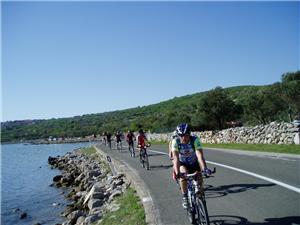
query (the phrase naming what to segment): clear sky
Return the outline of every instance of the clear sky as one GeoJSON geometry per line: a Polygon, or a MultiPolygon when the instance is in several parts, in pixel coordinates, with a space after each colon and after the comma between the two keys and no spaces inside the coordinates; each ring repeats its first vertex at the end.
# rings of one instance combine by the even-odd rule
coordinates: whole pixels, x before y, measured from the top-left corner
{"type": "Polygon", "coordinates": [[[265,85],[280,81],[281,75],[286,72],[294,72],[299,70],[299,2],[145,2],[2,2],[1,18],[2,34],[2,121],[12,120],[57,118],[110,111],[152,104],[184,95],[210,90],[217,86],[226,87],[242,85],[265,85]]]}

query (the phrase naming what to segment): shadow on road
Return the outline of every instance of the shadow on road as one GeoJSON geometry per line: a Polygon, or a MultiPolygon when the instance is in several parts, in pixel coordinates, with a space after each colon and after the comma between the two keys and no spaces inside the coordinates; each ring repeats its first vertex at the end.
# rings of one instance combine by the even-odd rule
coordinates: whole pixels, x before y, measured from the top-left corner
{"type": "Polygon", "coordinates": [[[233,184],[231,185],[223,185],[218,187],[214,187],[210,185],[204,185],[206,198],[214,198],[221,197],[225,196],[229,194],[233,194],[248,191],[246,190],[251,190],[260,188],[267,187],[275,186],[277,184],[233,184]]]}
{"type": "Polygon", "coordinates": [[[152,170],[153,169],[167,169],[172,167],[174,165],[150,165],[150,169],[152,170]]]}
{"type": "Polygon", "coordinates": [[[161,155],[165,156],[165,154],[155,153],[149,153],[148,151],[148,156],[163,156],[161,155]]]}
{"type": "Polygon", "coordinates": [[[271,218],[267,218],[266,217],[265,222],[251,222],[246,219],[246,218],[235,216],[221,215],[218,215],[214,216],[210,216],[210,224],[215,225],[295,225],[300,224],[300,217],[297,216],[293,217],[271,218]]]}

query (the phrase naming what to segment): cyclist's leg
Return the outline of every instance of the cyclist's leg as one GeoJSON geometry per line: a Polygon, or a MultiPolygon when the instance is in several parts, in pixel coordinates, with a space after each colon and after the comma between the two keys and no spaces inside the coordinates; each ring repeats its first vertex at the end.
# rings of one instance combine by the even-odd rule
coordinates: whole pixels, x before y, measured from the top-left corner
{"type": "MultiPolygon", "coordinates": [[[[180,184],[181,192],[182,194],[186,194],[187,192],[187,180],[184,178],[180,178],[180,184]]],[[[188,171],[186,167],[186,166],[181,164],[180,167],[180,173],[187,173],[188,171]]]]}
{"type": "MultiPolygon", "coordinates": [[[[182,196],[182,207],[185,209],[187,209],[189,204],[188,203],[188,195],[187,180],[184,178],[180,178],[180,185],[182,196]]],[[[180,173],[187,173],[188,171],[186,167],[186,166],[181,164],[180,169],[180,173]]]]}
{"type": "MultiPolygon", "coordinates": [[[[197,179],[197,181],[200,193],[199,192],[200,196],[203,196],[204,190],[203,179],[202,174],[199,174],[196,179],[197,179]]],[[[189,173],[193,173],[197,171],[199,171],[200,173],[201,169],[199,164],[198,162],[194,165],[190,167],[192,168],[189,168],[189,173]]]]}

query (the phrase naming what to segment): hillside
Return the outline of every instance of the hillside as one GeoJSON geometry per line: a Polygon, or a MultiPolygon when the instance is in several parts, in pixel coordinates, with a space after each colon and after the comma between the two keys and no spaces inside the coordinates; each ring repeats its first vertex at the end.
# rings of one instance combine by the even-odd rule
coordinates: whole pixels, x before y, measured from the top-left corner
{"type": "Polygon", "coordinates": [[[113,132],[119,129],[124,131],[129,129],[136,130],[141,127],[152,132],[168,132],[174,130],[177,124],[182,122],[186,122],[190,123],[194,130],[202,130],[221,129],[228,126],[228,121],[239,121],[244,124],[257,124],[266,123],[275,120],[280,120],[287,121],[299,114],[300,110],[299,101],[295,96],[300,96],[300,71],[293,73],[287,73],[282,76],[282,82],[264,86],[241,86],[226,88],[218,87],[212,90],[193,94],[175,98],[155,104],[122,110],[65,118],[42,120],[10,121],[1,123],[1,137],[2,142],[8,142],[22,139],[27,140],[52,137],[76,137],[97,134],[107,131],[113,132]]]}

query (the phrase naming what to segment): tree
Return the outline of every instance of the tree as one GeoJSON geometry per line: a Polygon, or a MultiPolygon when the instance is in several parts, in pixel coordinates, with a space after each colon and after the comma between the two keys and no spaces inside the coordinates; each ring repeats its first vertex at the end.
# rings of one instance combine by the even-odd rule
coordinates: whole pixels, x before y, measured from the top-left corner
{"type": "Polygon", "coordinates": [[[206,94],[202,100],[201,105],[201,110],[204,114],[203,116],[207,118],[209,120],[208,123],[214,126],[219,129],[223,129],[225,126],[225,122],[229,120],[234,120],[237,116],[237,112],[238,114],[237,108],[238,108],[235,103],[230,97],[226,91],[221,87],[216,87],[216,88],[210,91],[206,94]]]}
{"type": "Polygon", "coordinates": [[[287,107],[288,111],[289,109],[290,117],[295,117],[295,116],[300,114],[300,71],[298,71],[294,73],[287,73],[282,75],[282,82],[280,86],[280,90],[282,99],[287,102],[288,106],[287,107]]]}

